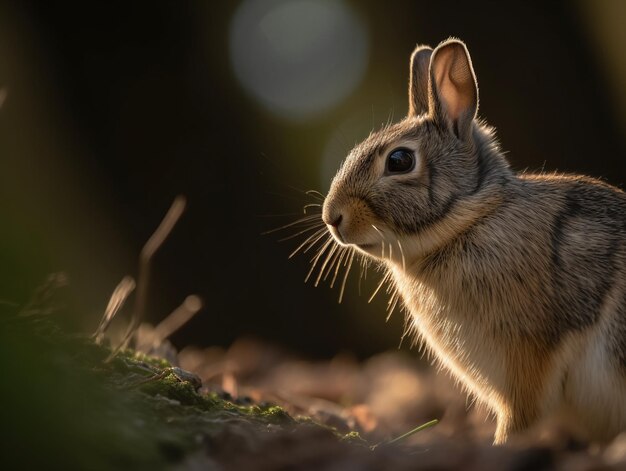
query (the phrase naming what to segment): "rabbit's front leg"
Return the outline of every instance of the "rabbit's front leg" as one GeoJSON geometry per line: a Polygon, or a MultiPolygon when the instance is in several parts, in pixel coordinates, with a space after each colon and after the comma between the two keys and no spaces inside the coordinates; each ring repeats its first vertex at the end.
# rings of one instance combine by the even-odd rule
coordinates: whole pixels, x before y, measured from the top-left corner
{"type": "Polygon", "coordinates": [[[499,414],[497,420],[497,425],[493,443],[495,445],[501,445],[505,444],[507,440],[512,433],[514,420],[504,414],[499,414]]]}
{"type": "Polygon", "coordinates": [[[516,348],[511,351],[512,356],[509,360],[508,377],[508,387],[504,390],[500,400],[495,408],[497,420],[497,426],[493,444],[504,444],[513,436],[526,430],[536,422],[554,400],[555,388],[546,388],[546,383],[549,379],[547,362],[545,357],[533,347],[519,342],[516,348]]]}
{"type": "Polygon", "coordinates": [[[497,425],[493,445],[501,445],[505,443],[513,436],[524,431],[536,421],[538,417],[538,411],[536,405],[526,400],[527,401],[520,401],[516,404],[501,408],[497,413],[497,425]]]}
{"type": "Polygon", "coordinates": [[[497,418],[497,425],[493,445],[501,445],[506,443],[509,438],[517,432],[519,432],[525,428],[522,424],[523,422],[516,417],[505,414],[499,414],[497,418]]]}

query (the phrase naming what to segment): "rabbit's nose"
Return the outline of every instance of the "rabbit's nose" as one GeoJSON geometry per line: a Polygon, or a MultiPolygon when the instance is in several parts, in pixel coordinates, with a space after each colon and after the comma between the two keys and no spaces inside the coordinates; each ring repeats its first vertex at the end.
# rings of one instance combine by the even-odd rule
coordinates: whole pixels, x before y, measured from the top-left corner
{"type": "Polygon", "coordinates": [[[335,219],[328,222],[328,224],[336,228],[341,224],[343,217],[340,213],[335,219]]]}
{"type": "Polygon", "coordinates": [[[343,209],[341,205],[327,197],[324,203],[322,210],[322,219],[325,224],[330,227],[337,229],[341,223],[343,219],[344,207],[343,209]]]}

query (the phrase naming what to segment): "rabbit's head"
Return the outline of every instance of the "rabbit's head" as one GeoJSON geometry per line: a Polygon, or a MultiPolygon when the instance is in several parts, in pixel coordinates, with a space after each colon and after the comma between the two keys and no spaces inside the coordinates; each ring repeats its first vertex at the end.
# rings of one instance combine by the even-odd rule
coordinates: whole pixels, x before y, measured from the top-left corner
{"type": "Polygon", "coordinates": [[[478,105],[478,88],[470,57],[465,44],[454,38],[442,43],[434,50],[424,46],[417,47],[411,58],[409,94],[409,114],[404,120],[373,133],[351,151],[333,181],[323,207],[323,220],[338,243],[355,247],[372,257],[405,261],[424,254],[442,242],[451,230],[461,230],[472,209],[467,202],[481,187],[484,170],[480,155],[484,146],[495,146],[489,130],[475,121],[478,105]]]}

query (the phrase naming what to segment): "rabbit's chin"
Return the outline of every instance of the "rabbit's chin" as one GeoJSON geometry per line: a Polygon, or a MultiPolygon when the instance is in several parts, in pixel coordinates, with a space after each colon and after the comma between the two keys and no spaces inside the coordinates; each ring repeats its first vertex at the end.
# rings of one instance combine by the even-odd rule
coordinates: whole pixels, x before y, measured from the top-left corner
{"type": "Polygon", "coordinates": [[[381,258],[381,246],[380,242],[358,243],[345,240],[340,234],[339,237],[334,233],[338,231],[331,231],[334,241],[339,245],[343,247],[347,247],[355,249],[359,252],[369,257],[378,259],[381,258]]]}
{"type": "Polygon", "coordinates": [[[367,249],[375,248],[376,246],[380,246],[380,242],[375,241],[369,242],[354,240],[357,237],[353,237],[349,234],[346,234],[335,227],[329,226],[328,229],[333,238],[335,242],[341,246],[346,247],[353,247],[361,249],[364,251],[367,251],[367,249]]]}
{"type": "Polygon", "coordinates": [[[376,258],[380,257],[381,249],[380,243],[365,243],[361,244],[351,244],[360,251],[368,255],[376,258]]]}
{"type": "Polygon", "coordinates": [[[350,246],[356,249],[360,253],[366,256],[366,257],[380,261],[384,261],[386,257],[384,256],[387,254],[383,254],[381,244],[380,242],[372,242],[374,243],[350,244],[350,246]]]}

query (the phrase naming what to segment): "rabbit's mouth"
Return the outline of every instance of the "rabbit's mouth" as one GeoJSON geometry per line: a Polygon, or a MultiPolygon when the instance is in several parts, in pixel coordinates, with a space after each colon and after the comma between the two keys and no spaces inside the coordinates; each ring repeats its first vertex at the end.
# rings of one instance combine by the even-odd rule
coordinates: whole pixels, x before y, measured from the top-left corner
{"type": "Polygon", "coordinates": [[[357,248],[364,252],[369,254],[378,247],[380,247],[380,242],[358,242],[351,240],[350,241],[351,237],[347,237],[337,228],[332,226],[328,228],[330,233],[338,244],[342,246],[352,246],[357,248]]]}
{"type": "Polygon", "coordinates": [[[335,240],[335,241],[341,245],[349,245],[349,241],[347,243],[344,237],[338,228],[330,225],[327,226],[329,232],[335,240]]]}

